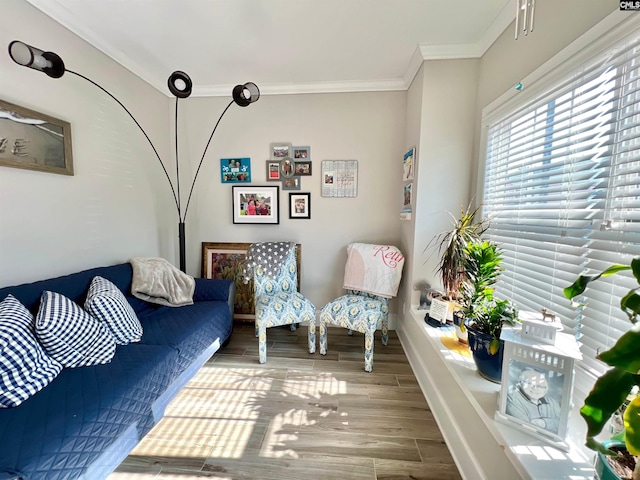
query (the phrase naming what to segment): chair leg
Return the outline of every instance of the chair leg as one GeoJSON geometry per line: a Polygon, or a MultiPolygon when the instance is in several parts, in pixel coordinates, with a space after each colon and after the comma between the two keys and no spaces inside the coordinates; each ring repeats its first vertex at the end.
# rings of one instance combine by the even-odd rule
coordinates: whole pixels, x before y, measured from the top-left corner
{"type": "Polygon", "coordinates": [[[291,325],[290,323],[290,329],[292,332],[296,331],[297,325],[296,323],[292,323],[291,325]]]}
{"type": "Polygon", "coordinates": [[[259,336],[259,330],[257,321],[256,320],[254,324],[255,326],[255,337],[258,338],[259,336]]]}
{"type": "Polygon", "coordinates": [[[320,317],[319,326],[320,333],[319,338],[319,349],[321,355],[326,355],[327,351],[327,327],[325,322],[320,317]]]}
{"type": "Polygon", "coordinates": [[[259,340],[259,363],[262,364],[266,363],[267,358],[267,354],[266,349],[267,351],[266,338],[266,326],[260,325],[258,328],[259,332],[258,336],[259,340]]]}
{"type": "Polygon", "coordinates": [[[316,320],[312,318],[309,322],[308,331],[308,341],[309,353],[311,354],[315,353],[316,349],[316,336],[315,332],[316,328],[316,320]]]}
{"type": "Polygon", "coordinates": [[[385,347],[388,343],[388,318],[384,317],[382,321],[382,343],[385,347]]]}
{"type": "Polygon", "coordinates": [[[365,371],[371,372],[373,368],[373,359],[374,347],[375,331],[370,330],[365,332],[365,371]]]}

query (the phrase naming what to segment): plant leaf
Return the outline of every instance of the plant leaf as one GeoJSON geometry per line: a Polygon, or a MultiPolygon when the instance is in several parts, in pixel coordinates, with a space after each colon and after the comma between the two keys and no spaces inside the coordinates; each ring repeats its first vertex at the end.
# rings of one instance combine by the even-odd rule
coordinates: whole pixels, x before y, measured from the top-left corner
{"type": "Polygon", "coordinates": [[[640,397],[636,396],[630,403],[625,410],[624,416],[625,434],[625,441],[628,451],[633,455],[640,455],[640,397]]]}
{"type": "Polygon", "coordinates": [[[640,357],[637,352],[640,352],[640,332],[637,328],[633,328],[622,335],[617,341],[612,348],[598,355],[598,358],[610,366],[618,368],[632,374],[637,374],[640,370],[640,357]]]}
{"type": "Polygon", "coordinates": [[[580,412],[587,424],[587,437],[594,437],[599,434],[613,413],[622,405],[634,384],[637,384],[639,377],[619,368],[615,367],[606,372],[598,378],[589,394],[586,398],[580,412]]]}
{"type": "Polygon", "coordinates": [[[498,352],[500,344],[498,338],[494,337],[490,343],[489,349],[489,353],[492,355],[496,355],[498,352]]]}
{"type": "MultiPolygon", "coordinates": [[[[629,270],[633,269],[630,265],[614,264],[599,274],[594,276],[586,275],[582,275],[570,286],[563,289],[564,297],[571,299],[578,295],[582,294],[585,290],[588,284],[596,280],[601,277],[605,277],[613,275],[621,271],[629,270]]],[[[639,273],[640,275],[640,265],[638,265],[639,273]]]]}

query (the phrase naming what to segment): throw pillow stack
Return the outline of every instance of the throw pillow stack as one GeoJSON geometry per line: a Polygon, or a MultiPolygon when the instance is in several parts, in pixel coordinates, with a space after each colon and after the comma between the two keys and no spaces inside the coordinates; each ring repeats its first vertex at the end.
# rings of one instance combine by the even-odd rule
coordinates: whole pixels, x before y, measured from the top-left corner
{"type": "Polygon", "coordinates": [[[39,309],[35,318],[14,296],[8,295],[0,304],[0,408],[15,407],[48,385],[63,369],[109,363],[115,354],[116,346],[139,341],[142,335],[142,327],[133,309],[117,286],[105,278],[96,276],[92,281],[88,291],[84,309],[70,299],[59,293],[48,291],[42,293],[39,309]]]}

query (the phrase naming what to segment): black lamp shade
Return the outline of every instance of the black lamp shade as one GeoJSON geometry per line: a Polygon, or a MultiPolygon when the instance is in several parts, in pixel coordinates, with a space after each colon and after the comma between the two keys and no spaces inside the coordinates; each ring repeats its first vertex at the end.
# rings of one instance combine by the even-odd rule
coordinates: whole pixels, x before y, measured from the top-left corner
{"type": "Polygon", "coordinates": [[[37,48],[16,40],[10,43],[8,48],[10,57],[17,64],[41,71],[53,78],[60,78],[65,72],[65,65],[61,58],[56,54],[52,52],[46,52],[37,48]]]}
{"type": "Polygon", "coordinates": [[[168,87],[171,93],[175,96],[179,98],[186,98],[190,96],[192,92],[192,82],[189,76],[185,72],[181,71],[174,71],[170,76],[168,80],[168,87]]]}
{"type": "Polygon", "coordinates": [[[233,99],[238,106],[245,107],[255,102],[260,98],[260,93],[259,89],[256,84],[251,82],[248,82],[243,85],[236,85],[233,89],[232,93],[233,99]]]}

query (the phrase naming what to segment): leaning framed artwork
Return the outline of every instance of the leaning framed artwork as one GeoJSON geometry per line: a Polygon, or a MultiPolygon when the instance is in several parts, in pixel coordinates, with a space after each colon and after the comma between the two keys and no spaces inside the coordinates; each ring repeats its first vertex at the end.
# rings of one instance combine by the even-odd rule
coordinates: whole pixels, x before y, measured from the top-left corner
{"type": "MultiPolygon", "coordinates": [[[[206,242],[202,242],[202,259],[201,274],[202,278],[234,280],[236,287],[236,293],[234,303],[234,320],[244,322],[253,322],[255,318],[255,306],[253,292],[253,282],[244,283],[243,271],[246,258],[246,252],[252,243],[206,242]]],[[[296,259],[298,270],[298,292],[300,288],[301,244],[296,244],[296,259]]]]}
{"type": "Polygon", "coordinates": [[[0,100],[0,165],[17,168],[68,175],[74,175],[72,153],[71,130],[70,123],[11,103],[0,100]]]}
{"type": "Polygon", "coordinates": [[[232,188],[232,216],[234,224],[279,224],[279,186],[240,186],[234,185],[232,188]]]}

